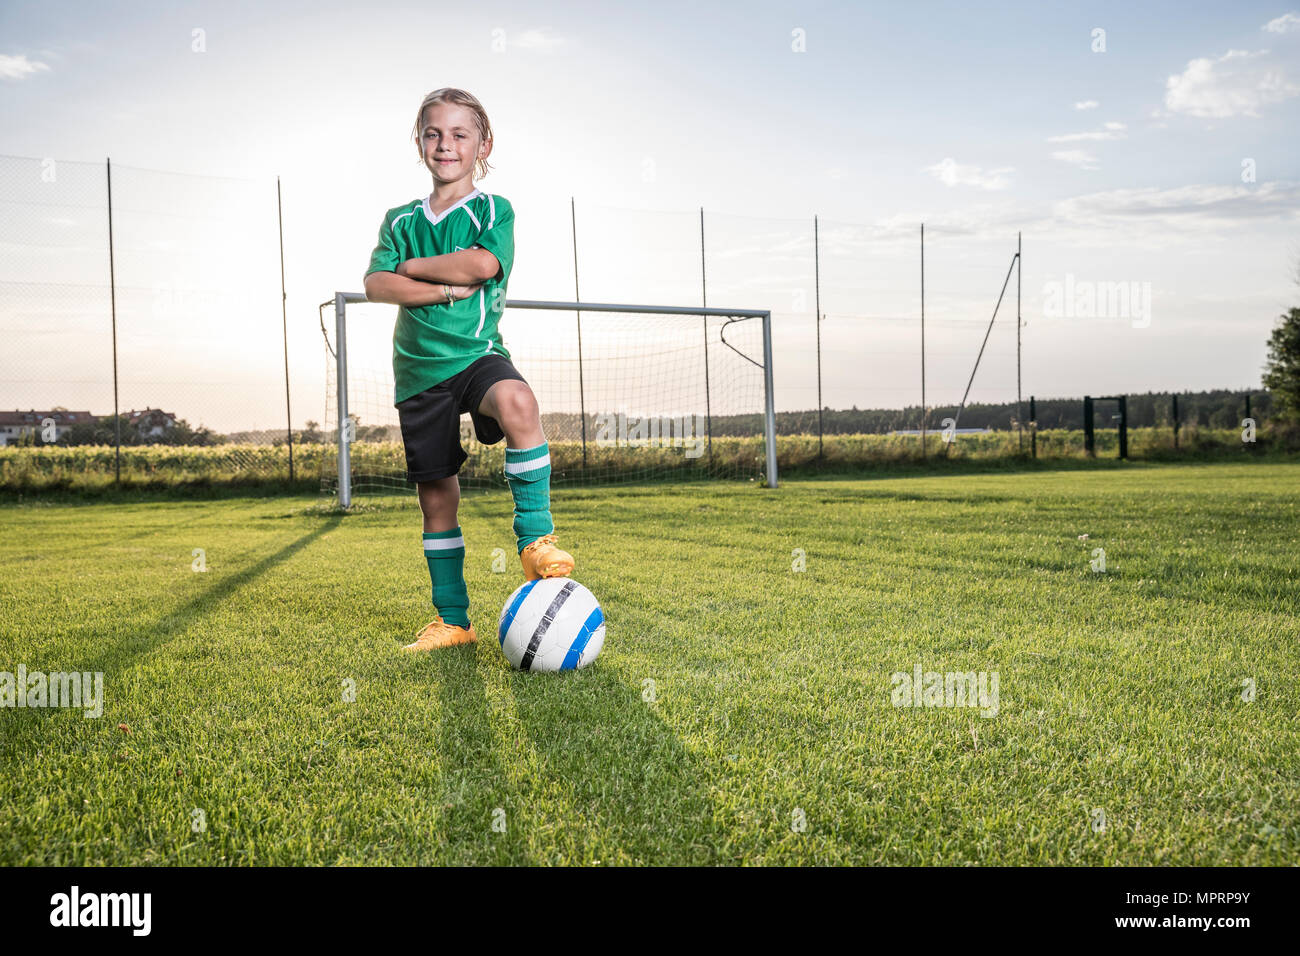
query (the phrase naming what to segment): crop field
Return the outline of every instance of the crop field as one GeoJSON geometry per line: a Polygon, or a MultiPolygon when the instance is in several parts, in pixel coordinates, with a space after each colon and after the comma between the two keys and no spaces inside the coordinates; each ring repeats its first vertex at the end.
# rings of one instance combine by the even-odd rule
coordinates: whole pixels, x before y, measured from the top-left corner
{"type": "MultiPolygon", "coordinates": [[[[285,445],[225,444],[211,446],[125,445],[118,456],[112,446],[0,446],[0,495],[7,497],[53,492],[102,495],[120,488],[150,490],[269,487],[310,492],[337,478],[336,446],[314,442],[293,446],[294,480],[290,482],[289,451],[285,445]]],[[[1032,448],[1030,433],[1003,430],[963,435],[947,446],[938,431],[929,434],[924,457],[917,437],[885,434],[827,434],[820,442],[816,434],[777,435],[778,475],[797,475],[916,468],[983,466],[1025,468],[1032,448]]],[[[680,448],[648,446],[608,448],[573,440],[550,440],[555,485],[625,480],[702,479],[712,476],[758,478],[764,469],[763,437],[713,437],[710,455],[684,456],[680,448]]],[[[1140,461],[1179,461],[1300,460],[1297,437],[1262,429],[1256,443],[1244,443],[1239,429],[1186,426],[1176,449],[1170,428],[1134,428],[1129,431],[1129,458],[1140,461]]],[[[349,448],[357,486],[400,486],[404,483],[405,457],[401,441],[356,441],[349,448]]],[[[460,472],[462,486],[503,488],[504,445],[486,446],[464,438],[470,456],[460,472]]],[[[1037,432],[1037,467],[1057,462],[1076,466],[1088,464],[1082,430],[1046,429],[1037,432]]],[[[1116,459],[1118,440],[1116,429],[1097,430],[1096,458],[1116,459]]]]}

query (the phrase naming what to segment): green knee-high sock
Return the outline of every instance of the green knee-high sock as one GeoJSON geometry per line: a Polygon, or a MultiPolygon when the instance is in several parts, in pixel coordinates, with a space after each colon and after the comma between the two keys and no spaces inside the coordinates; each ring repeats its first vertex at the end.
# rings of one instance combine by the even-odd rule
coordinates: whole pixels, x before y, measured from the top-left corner
{"type": "Polygon", "coordinates": [[[451,530],[439,532],[424,532],[423,545],[432,584],[432,602],[437,612],[446,622],[462,627],[469,627],[468,610],[469,602],[464,574],[465,546],[460,526],[451,530]]]}
{"type": "Polygon", "coordinates": [[[532,448],[524,449],[505,448],[505,476],[512,493],[515,507],[513,525],[519,552],[540,537],[553,533],[554,526],[550,510],[549,490],[551,471],[548,444],[544,442],[532,448]]]}

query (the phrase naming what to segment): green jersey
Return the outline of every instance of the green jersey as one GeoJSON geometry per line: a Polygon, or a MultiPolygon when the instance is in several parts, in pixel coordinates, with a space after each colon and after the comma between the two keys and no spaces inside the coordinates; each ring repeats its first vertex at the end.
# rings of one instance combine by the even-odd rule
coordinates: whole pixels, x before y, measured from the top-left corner
{"type": "Polygon", "coordinates": [[[505,304],[507,281],[514,261],[513,208],[505,198],[475,189],[455,205],[439,214],[432,213],[427,197],[387,211],[366,274],[393,270],[405,260],[446,254],[477,246],[494,253],[500,265],[497,275],[483,283],[473,296],[450,303],[399,308],[393,335],[395,402],[400,402],[450,378],[487,353],[510,357],[497,326],[505,304]]]}

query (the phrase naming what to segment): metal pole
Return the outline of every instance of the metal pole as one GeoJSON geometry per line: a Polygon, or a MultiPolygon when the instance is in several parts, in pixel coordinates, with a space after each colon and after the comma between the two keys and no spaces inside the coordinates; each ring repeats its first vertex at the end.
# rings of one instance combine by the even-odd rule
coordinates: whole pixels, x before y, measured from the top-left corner
{"type": "Polygon", "coordinates": [[[928,409],[926,403],[926,390],[925,335],[925,292],[924,269],[924,226],[922,222],[920,234],[921,295],[921,387],[922,409],[921,432],[921,448],[923,461],[926,457],[926,426],[928,414],[928,409]]]}
{"type": "MultiPolygon", "coordinates": [[[[743,319],[760,319],[771,314],[769,311],[749,309],[703,308],[616,303],[580,302],[564,302],[541,300],[508,299],[505,308],[514,308],[565,311],[581,310],[585,312],[601,313],[679,315],[695,316],[704,315],[719,317],[743,319]]],[[[357,300],[349,297],[348,301],[367,301],[363,298],[357,300]]],[[[751,360],[757,366],[759,362],[751,360]]]]}
{"type": "Polygon", "coordinates": [[[117,349],[115,293],[115,276],[112,219],[111,157],[106,160],[108,224],[108,242],[110,258],[110,291],[111,301],[114,409],[115,443],[115,484],[120,485],[120,460],[121,428],[119,408],[119,385],[117,349]]]}
{"type": "Polygon", "coordinates": [[[1127,396],[1121,395],[1118,399],[1120,421],[1119,428],[1119,455],[1120,459],[1128,459],[1127,426],[1127,396]]]}
{"type": "MultiPolygon", "coordinates": [[[[701,317],[704,336],[704,357],[706,401],[706,425],[707,443],[710,469],[713,465],[711,420],[711,405],[709,365],[708,315],[701,317]]],[[[700,206],[700,234],[702,289],[702,306],[707,308],[707,287],[704,226],[704,209],[700,206]]]]}
{"type": "Polygon", "coordinates": [[[764,312],[762,317],[763,334],[765,396],[765,420],[766,458],[768,479],[767,484],[770,488],[777,488],[777,461],[774,400],[771,312],[764,312]]]}
{"type": "Polygon", "coordinates": [[[339,504],[344,510],[351,506],[350,449],[347,432],[348,412],[346,346],[346,299],[344,293],[336,293],[335,302],[336,324],[336,356],[338,428],[339,504]]]}
{"type": "Polygon", "coordinates": [[[1095,457],[1093,414],[1094,416],[1093,399],[1089,396],[1084,396],[1084,430],[1085,452],[1088,457],[1095,457]]]}
{"type": "Polygon", "coordinates": [[[282,206],[280,179],[277,175],[277,213],[279,233],[282,303],[282,324],[285,374],[287,439],[289,462],[289,479],[292,484],[295,476],[294,467],[292,423],[291,413],[289,367],[287,344],[287,294],[285,286],[285,277],[283,243],[282,206]]]}
{"type": "Polygon", "coordinates": [[[1017,415],[1018,437],[1018,452],[1023,455],[1023,414],[1021,392],[1021,286],[1022,263],[1021,252],[1022,236],[1018,231],[1017,258],[1017,334],[1016,338],[1017,356],[1017,415]]]}
{"type": "MultiPolygon", "coordinates": [[[[583,368],[581,324],[581,311],[577,311],[578,368],[579,374],[581,435],[584,473],[587,467],[587,447],[585,401],[585,392],[583,368]]],[[[573,246],[575,291],[575,302],[580,302],[578,267],[578,258],[576,234],[576,212],[574,199],[571,195],[571,229],[573,246]]]]}
{"type": "MultiPolygon", "coordinates": [[[[1017,252],[1010,265],[989,324],[974,366],[960,405],[954,418],[954,434],[970,390],[994,323],[1008,284],[1012,270],[1018,262],[1019,255],[1017,252]]],[[[951,442],[945,446],[945,457],[951,447],[951,442]]]]}
{"type": "Polygon", "coordinates": [[[823,411],[820,326],[822,315],[820,308],[819,257],[819,229],[818,218],[815,214],[814,219],[815,310],[818,415],[819,459],[823,458],[823,411]]]}
{"type": "Polygon", "coordinates": [[[1030,401],[1031,439],[1031,456],[1036,459],[1037,418],[1035,397],[1031,394],[1030,401]]]}

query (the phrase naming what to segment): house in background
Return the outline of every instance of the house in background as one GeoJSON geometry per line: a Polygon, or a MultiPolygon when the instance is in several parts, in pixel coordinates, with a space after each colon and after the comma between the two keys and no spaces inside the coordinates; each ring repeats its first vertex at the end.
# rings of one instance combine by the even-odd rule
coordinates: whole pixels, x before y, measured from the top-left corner
{"type": "Polygon", "coordinates": [[[56,442],[65,435],[70,427],[80,424],[93,424],[99,418],[87,411],[50,410],[43,411],[29,410],[0,411],[0,447],[16,443],[24,434],[35,433],[37,443],[43,443],[43,421],[53,418],[55,430],[54,438],[56,442]]]}
{"type": "MultiPolygon", "coordinates": [[[[87,411],[49,410],[28,410],[0,411],[0,447],[16,444],[25,434],[33,434],[36,445],[53,443],[44,441],[44,422],[51,418],[54,423],[54,443],[61,441],[72,426],[92,424],[102,421],[112,427],[112,415],[98,416],[87,411]]],[[[165,437],[177,424],[176,416],[159,409],[149,408],[142,410],[133,410],[123,414],[124,428],[133,430],[144,441],[165,437]]]]}
{"type": "Polygon", "coordinates": [[[140,411],[132,410],[125,415],[127,422],[137,433],[142,438],[155,438],[165,436],[176,424],[176,415],[157,409],[146,409],[140,411]]]}

